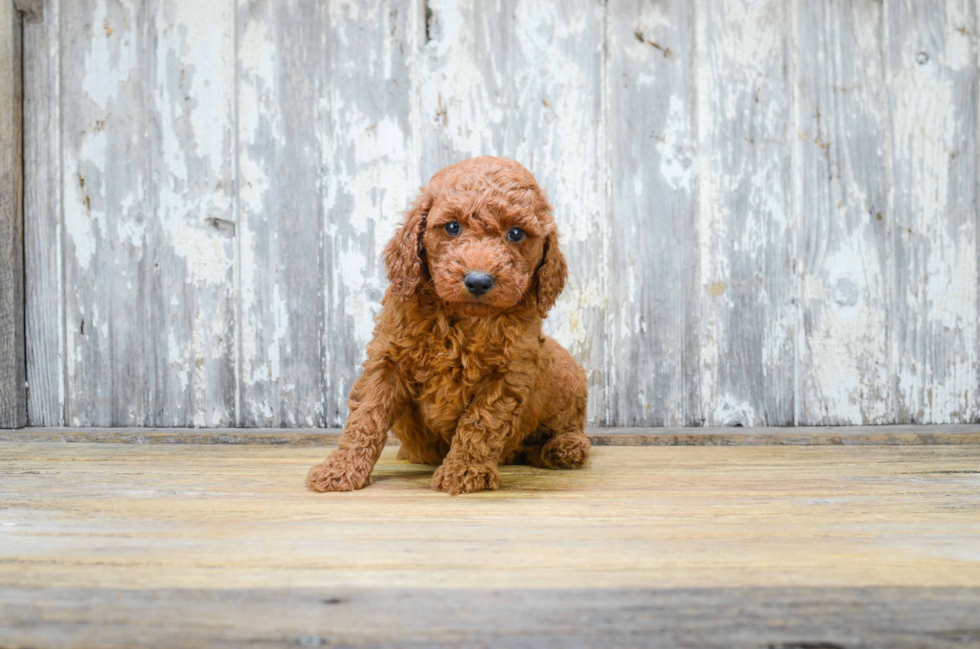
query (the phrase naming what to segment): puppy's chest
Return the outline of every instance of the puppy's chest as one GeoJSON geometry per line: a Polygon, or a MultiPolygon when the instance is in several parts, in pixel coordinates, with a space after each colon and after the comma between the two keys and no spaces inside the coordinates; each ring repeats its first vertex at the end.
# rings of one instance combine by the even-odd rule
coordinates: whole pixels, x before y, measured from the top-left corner
{"type": "Polygon", "coordinates": [[[512,349],[508,355],[500,344],[470,338],[453,330],[448,336],[429,336],[423,343],[424,352],[415,367],[413,379],[418,409],[428,426],[437,430],[455,428],[456,421],[466,411],[476,394],[490,382],[500,379],[514,361],[512,349]]]}

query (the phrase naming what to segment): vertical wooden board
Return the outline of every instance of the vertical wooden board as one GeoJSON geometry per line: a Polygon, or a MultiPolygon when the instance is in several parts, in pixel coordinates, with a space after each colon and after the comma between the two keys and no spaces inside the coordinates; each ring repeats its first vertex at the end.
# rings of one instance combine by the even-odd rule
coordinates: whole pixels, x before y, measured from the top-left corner
{"type": "Polygon", "coordinates": [[[11,2],[0,1],[0,428],[16,428],[27,424],[27,410],[24,329],[23,205],[22,38],[21,17],[11,2]]]}
{"type": "Polygon", "coordinates": [[[978,202],[977,18],[972,0],[927,1],[906,0],[887,4],[888,16],[893,158],[894,271],[893,350],[896,372],[896,409],[899,422],[928,423],[975,421],[980,415],[978,392],[978,275],[977,270],[978,202]]]}
{"type": "Polygon", "coordinates": [[[63,3],[61,92],[67,109],[62,115],[66,309],[67,422],[73,425],[223,425],[234,421],[233,287],[232,146],[233,37],[230,4],[209,3],[206,8],[181,0],[162,0],[137,6],[110,2],[63,3]]]}
{"type": "Polygon", "coordinates": [[[420,185],[412,57],[418,46],[418,33],[422,25],[419,5],[389,0],[331,3],[324,37],[327,43],[325,85],[320,97],[329,116],[329,127],[321,134],[322,205],[325,221],[319,240],[325,263],[321,305],[326,324],[322,339],[323,407],[317,411],[317,421],[328,426],[342,425],[347,415],[347,397],[363,362],[387,283],[382,251],[420,185]]]}
{"type": "Polygon", "coordinates": [[[153,380],[151,421],[158,426],[227,426],[235,422],[236,377],[234,268],[236,231],[234,208],[234,0],[156,0],[145,18],[148,35],[145,54],[151,62],[143,127],[149,130],[153,184],[146,190],[155,215],[146,225],[148,256],[142,270],[146,285],[147,341],[152,347],[152,366],[146,358],[125,358],[126,365],[144,366],[153,380]]]}
{"type": "Polygon", "coordinates": [[[796,235],[801,294],[802,329],[799,333],[799,425],[859,425],[887,423],[893,419],[888,336],[890,328],[890,235],[893,218],[888,209],[890,129],[884,41],[884,9],[882,3],[808,0],[799,2],[795,18],[797,110],[797,136],[800,227],[796,235]]]}
{"type": "Polygon", "coordinates": [[[125,364],[125,357],[143,351],[143,341],[130,340],[130,331],[143,317],[139,306],[143,283],[139,270],[144,242],[141,232],[146,207],[141,196],[152,181],[146,171],[148,153],[140,128],[140,85],[145,79],[145,71],[137,69],[140,46],[136,11],[117,4],[110,13],[103,2],[67,3],[60,7],[62,50],[61,88],[66,109],[62,115],[62,186],[64,241],[66,396],[66,423],[76,426],[123,424],[115,418],[116,404],[129,406],[132,426],[147,424],[147,403],[151,389],[144,376],[132,375],[116,390],[117,367],[125,364]],[[105,30],[105,24],[115,24],[114,37],[105,30]],[[120,239],[120,229],[131,233],[125,243],[120,239]]]}
{"type": "Polygon", "coordinates": [[[64,250],[66,395],[65,400],[66,423],[73,426],[146,425],[151,389],[145,372],[134,372],[115,385],[127,358],[141,358],[147,349],[138,333],[145,324],[144,305],[145,287],[142,272],[145,221],[152,219],[152,209],[145,196],[153,181],[148,169],[150,152],[142,128],[142,88],[148,77],[141,55],[145,34],[140,31],[141,18],[133,7],[92,1],[62,3],[59,8],[61,49],[60,81],[63,111],[61,117],[64,250]],[[122,421],[116,418],[117,406],[129,411],[122,421]]]}
{"type": "Polygon", "coordinates": [[[795,286],[793,262],[793,161],[790,144],[793,97],[790,69],[791,4],[778,0],[708,0],[697,8],[698,62],[698,125],[700,152],[699,243],[701,279],[701,392],[707,425],[785,425],[795,422],[795,286]]]}
{"type": "Polygon", "coordinates": [[[25,198],[24,203],[25,245],[25,286],[29,421],[36,426],[64,426],[65,385],[64,380],[64,302],[61,212],[60,70],[59,7],[58,2],[47,2],[42,23],[24,24],[24,106],[25,198]]]}
{"type": "Polygon", "coordinates": [[[240,218],[239,241],[241,423],[245,426],[325,426],[322,401],[321,342],[324,332],[322,251],[319,236],[325,225],[321,195],[321,161],[322,133],[326,119],[324,73],[326,40],[326,4],[298,1],[280,2],[240,0],[237,11],[238,71],[238,150],[240,218]]]}
{"type": "Polygon", "coordinates": [[[515,48],[514,23],[517,18],[513,0],[504,3],[476,0],[425,0],[424,47],[419,55],[420,124],[422,179],[425,183],[437,170],[462,159],[483,155],[508,156],[508,128],[513,125],[514,106],[512,95],[519,78],[530,71],[512,69],[512,58],[515,48]]]}
{"type": "Polygon", "coordinates": [[[608,423],[619,426],[697,426],[702,422],[699,376],[697,187],[698,179],[694,77],[696,55],[693,4],[650,0],[616,0],[608,4],[607,52],[609,57],[607,86],[611,239],[608,317],[611,323],[607,339],[610,374],[608,388],[608,423]]]}
{"type": "Polygon", "coordinates": [[[479,155],[496,155],[516,159],[533,172],[552,203],[571,277],[544,329],[570,350],[588,371],[590,387],[589,418],[595,424],[609,421],[604,395],[610,382],[608,360],[604,346],[609,275],[609,227],[605,202],[604,131],[602,100],[602,48],[606,13],[604,3],[582,0],[543,3],[511,1],[499,2],[430,0],[425,6],[424,45],[420,54],[419,75],[422,181],[451,162],[479,155]]]}

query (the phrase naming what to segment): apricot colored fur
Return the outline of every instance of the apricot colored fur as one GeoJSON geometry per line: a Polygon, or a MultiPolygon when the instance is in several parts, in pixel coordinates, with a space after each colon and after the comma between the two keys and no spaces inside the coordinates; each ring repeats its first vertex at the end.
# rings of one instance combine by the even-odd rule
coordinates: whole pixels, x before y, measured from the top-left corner
{"type": "Polygon", "coordinates": [[[361,376],[354,384],[349,400],[350,414],[337,450],[309,471],[306,484],[314,491],[348,491],[366,487],[390,429],[401,442],[399,457],[415,463],[440,465],[433,476],[433,486],[452,495],[500,488],[499,464],[523,462],[542,468],[576,468],[586,464],[591,446],[585,434],[587,388],[585,372],[565,349],[542,333],[542,321],[564,287],[568,272],[549,204],[530,172],[512,160],[484,156],[455,164],[436,173],[406,214],[405,222],[386,247],[385,260],[390,281],[361,376]],[[495,286],[482,297],[473,297],[462,283],[465,272],[482,271],[494,276],[495,286]],[[527,233],[520,242],[509,241],[506,234],[514,226],[527,233]],[[453,237],[444,226],[457,220],[462,232],[453,237]]]}

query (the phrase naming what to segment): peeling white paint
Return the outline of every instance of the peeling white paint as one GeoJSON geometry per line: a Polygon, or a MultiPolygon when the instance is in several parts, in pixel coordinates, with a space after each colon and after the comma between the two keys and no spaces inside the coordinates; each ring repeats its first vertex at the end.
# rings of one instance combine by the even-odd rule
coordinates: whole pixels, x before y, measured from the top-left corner
{"type": "Polygon", "coordinates": [[[755,411],[751,404],[741,400],[734,396],[726,394],[721,396],[717,401],[711,416],[713,425],[722,426],[732,426],[753,427],[761,424],[755,411]]]}
{"type": "Polygon", "coordinates": [[[575,356],[580,358],[588,354],[588,346],[594,334],[587,329],[587,323],[584,317],[588,312],[603,312],[607,307],[607,301],[602,291],[602,284],[600,278],[592,277],[568,286],[549,314],[544,327],[545,332],[552,336],[575,356]]]}
{"type": "MultiPolygon", "coordinates": [[[[894,298],[903,302],[910,319],[895,342],[898,408],[910,419],[921,423],[970,421],[980,415],[977,393],[978,316],[977,223],[975,210],[967,206],[976,201],[976,160],[964,167],[962,152],[970,149],[967,139],[977,137],[975,79],[977,62],[970,56],[959,29],[971,19],[957,3],[949,3],[944,50],[936,52],[934,39],[924,39],[915,29],[894,36],[906,53],[892,77],[893,96],[892,109],[895,148],[893,152],[897,177],[893,200],[902,218],[897,250],[909,267],[901,270],[905,291],[894,298]]],[[[928,21],[942,20],[942,15],[933,15],[928,21]]]]}
{"type": "MultiPolygon", "coordinates": [[[[110,38],[111,34],[106,33],[106,26],[111,30],[106,2],[94,3],[90,21],[86,26],[91,32],[83,64],[84,74],[81,75],[81,88],[88,100],[93,102],[105,114],[111,110],[113,104],[119,99],[117,95],[120,85],[129,82],[136,69],[137,53],[137,43],[135,38],[110,38]]],[[[135,16],[132,12],[132,7],[120,6],[124,23],[135,23],[135,16]]]]}
{"type": "Polygon", "coordinates": [[[786,78],[785,44],[792,18],[787,4],[769,0],[748,5],[736,0],[719,0],[697,15],[697,79],[699,147],[699,250],[701,278],[700,391],[708,425],[724,423],[727,412],[736,412],[758,424],[792,423],[796,394],[791,372],[776,373],[793,362],[795,311],[792,305],[794,280],[788,255],[770,254],[792,244],[792,209],[788,147],[792,102],[791,86],[786,78]]]}
{"type": "Polygon", "coordinates": [[[691,139],[689,109],[678,96],[674,95],[670,97],[669,111],[666,128],[663,135],[657,141],[657,150],[660,155],[660,172],[667,184],[675,190],[692,191],[692,181],[697,177],[696,152],[689,145],[691,139]]]}

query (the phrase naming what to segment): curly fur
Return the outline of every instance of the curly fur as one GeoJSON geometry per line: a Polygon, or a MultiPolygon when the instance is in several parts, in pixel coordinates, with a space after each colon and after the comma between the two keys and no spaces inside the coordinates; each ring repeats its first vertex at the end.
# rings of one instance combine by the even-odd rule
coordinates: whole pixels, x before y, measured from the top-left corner
{"type": "Polygon", "coordinates": [[[306,485],[316,491],[348,491],[366,487],[390,429],[401,440],[400,459],[437,466],[432,486],[453,495],[500,488],[499,464],[522,462],[545,468],[577,468],[586,464],[591,446],[585,434],[587,391],[585,372],[565,349],[542,333],[542,321],[564,287],[568,272],[549,203],[530,172],[514,160],[482,156],[454,164],[437,173],[410,208],[402,226],[385,248],[385,261],[390,282],[361,377],[355,383],[349,400],[350,414],[337,451],[310,469],[306,485]],[[465,272],[482,271],[494,276],[495,286],[482,297],[474,298],[462,283],[465,272]],[[522,242],[511,242],[505,235],[514,226],[527,233],[522,242]],[[450,236],[444,227],[453,220],[463,226],[460,235],[450,236]]]}

